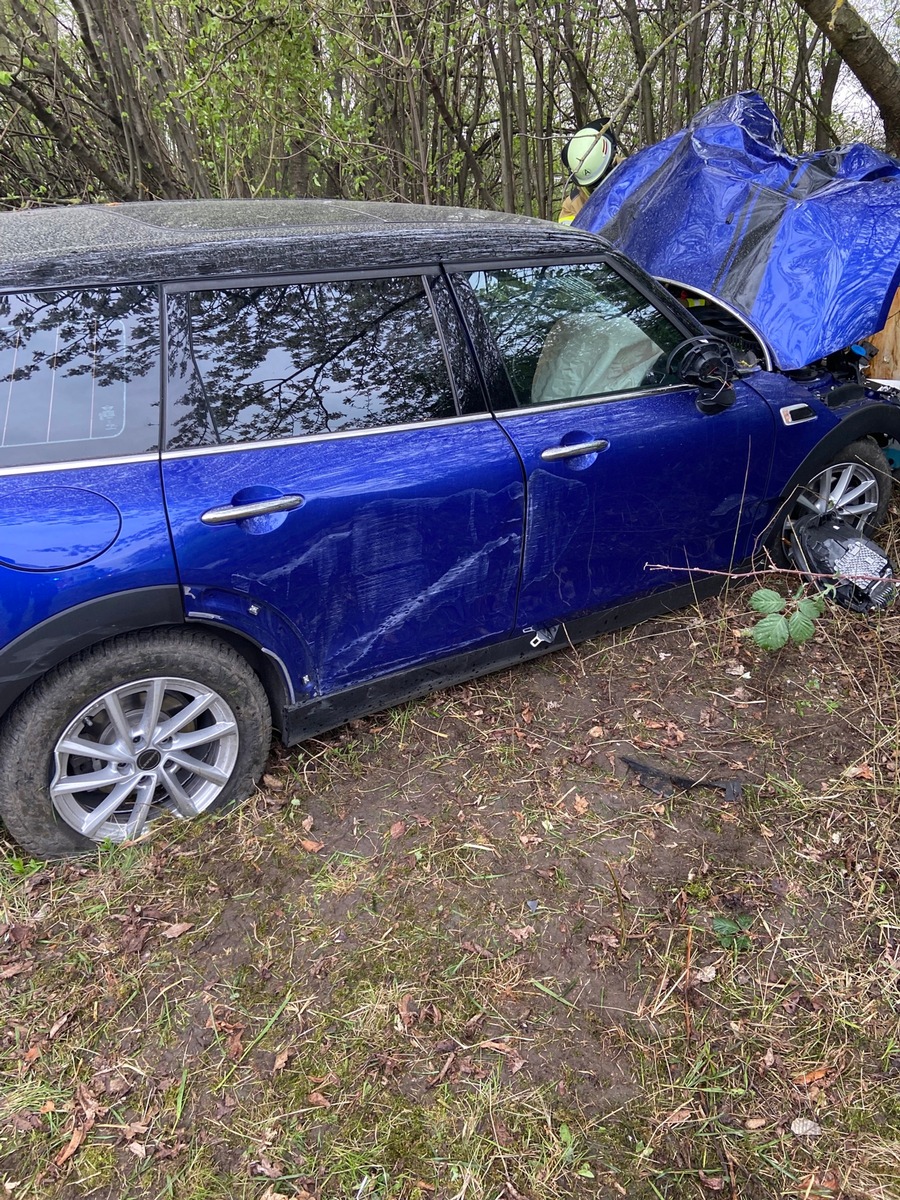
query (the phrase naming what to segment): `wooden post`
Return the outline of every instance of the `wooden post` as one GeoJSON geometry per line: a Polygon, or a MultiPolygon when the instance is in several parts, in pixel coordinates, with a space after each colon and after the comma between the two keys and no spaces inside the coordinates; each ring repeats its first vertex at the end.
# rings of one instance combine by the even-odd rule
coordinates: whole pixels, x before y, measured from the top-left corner
{"type": "Polygon", "coordinates": [[[869,375],[874,378],[900,380],[900,289],[895,295],[885,327],[870,339],[877,348],[877,353],[869,367],[869,375]]]}

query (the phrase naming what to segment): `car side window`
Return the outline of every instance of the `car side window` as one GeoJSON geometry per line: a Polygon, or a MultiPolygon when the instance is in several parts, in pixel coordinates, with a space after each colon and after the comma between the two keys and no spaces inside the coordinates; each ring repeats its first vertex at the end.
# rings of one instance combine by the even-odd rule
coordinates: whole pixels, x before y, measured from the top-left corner
{"type": "Polygon", "coordinates": [[[160,337],[157,288],[148,285],[0,295],[0,468],[44,464],[147,453],[158,449],[160,337]]]}
{"type": "Polygon", "coordinates": [[[667,382],[665,367],[667,355],[684,336],[647,298],[605,263],[580,263],[471,271],[465,279],[477,300],[486,324],[500,352],[516,406],[535,406],[626,392],[667,382]]]}
{"type": "Polygon", "coordinates": [[[358,430],[450,418],[458,411],[429,294],[421,275],[197,290],[168,297],[169,389],[169,448],[250,442],[358,430]]]}

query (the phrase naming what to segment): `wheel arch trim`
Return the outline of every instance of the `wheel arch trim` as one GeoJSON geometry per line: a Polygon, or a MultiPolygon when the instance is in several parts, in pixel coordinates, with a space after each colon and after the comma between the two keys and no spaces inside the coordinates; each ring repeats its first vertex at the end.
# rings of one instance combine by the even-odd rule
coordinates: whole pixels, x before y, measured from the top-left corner
{"type": "Polygon", "coordinates": [[[0,719],[4,716],[33,683],[61,663],[84,650],[118,636],[147,630],[190,626],[207,630],[239,652],[260,677],[268,697],[273,719],[278,724],[284,706],[293,700],[291,683],[281,660],[244,634],[221,622],[186,621],[181,587],[171,584],[115,592],[80,603],[55,614],[27,630],[0,649],[0,719]]]}

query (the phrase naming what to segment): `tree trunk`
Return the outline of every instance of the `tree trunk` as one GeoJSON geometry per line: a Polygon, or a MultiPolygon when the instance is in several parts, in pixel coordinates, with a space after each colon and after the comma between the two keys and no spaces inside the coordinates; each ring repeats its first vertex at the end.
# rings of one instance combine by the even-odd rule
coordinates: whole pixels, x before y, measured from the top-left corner
{"type": "Polygon", "coordinates": [[[878,108],[884,125],[886,147],[889,153],[900,156],[900,66],[859,13],[845,0],[797,0],[800,6],[818,26],[844,60],[878,108]]]}

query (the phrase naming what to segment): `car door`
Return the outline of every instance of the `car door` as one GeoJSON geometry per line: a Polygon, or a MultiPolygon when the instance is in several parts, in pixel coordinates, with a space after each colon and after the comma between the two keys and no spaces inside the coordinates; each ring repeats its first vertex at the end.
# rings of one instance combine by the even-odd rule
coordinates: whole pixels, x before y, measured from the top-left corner
{"type": "Polygon", "coordinates": [[[713,412],[700,411],[697,391],[667,374],[667,359],[686,333],[632,283],[603,261],[466,269],[452,278],[481,354],[497,419],[517,448],[527,479],[526,537],[517,625],[540,626],[691,581],[693,574],[725,570],[746,556],[754,518],[765,493],[773,446],[773,417],[752,389],[737,381],[735,405],[713,412]]]}
{"type": "Polygon", "coordinates": [[[513,623],[523,538],[524,484],[520,464],[506,436],[486,411],[444,278],[419,272],[386,276],[178,287],[168,294],[167,447],[163,455],[163,480],[175,552],[190,618],[223,622],[249,634],[287,665],[298,693],[328,693],[508,636],[513,623]]]}

